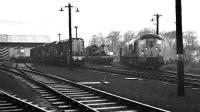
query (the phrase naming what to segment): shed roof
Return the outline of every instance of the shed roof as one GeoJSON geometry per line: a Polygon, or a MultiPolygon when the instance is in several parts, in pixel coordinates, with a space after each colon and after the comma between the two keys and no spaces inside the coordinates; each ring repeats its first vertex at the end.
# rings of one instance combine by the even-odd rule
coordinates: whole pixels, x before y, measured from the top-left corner
{"type": "Polygon", "coordinates": [[[42,35],[14,35],[0,34],[0,43],[8,42],[10,43],[14,43],[18,42],[23,43],[46,43],[50,42],[50,40],[48,36],[42,35]]]}

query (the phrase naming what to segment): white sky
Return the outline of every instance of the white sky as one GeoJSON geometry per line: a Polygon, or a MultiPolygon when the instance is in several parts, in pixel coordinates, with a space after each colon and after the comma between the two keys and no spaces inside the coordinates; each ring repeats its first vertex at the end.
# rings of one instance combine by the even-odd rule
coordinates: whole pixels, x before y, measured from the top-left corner
{"type": "MultiPolygon", "coordinates": [[[[92,35],[96,34],[101,33],[106,37],[110,31],[118,30],[122,32],[122,34],[127,31],[138,31],[144,28],[155,28],[156,26],[150,21],[156,13],[163,14],[160,18],[160,31],[170,31],[175,30],[175,0],[0,0],[0,34],[14,34],[25,35],[23,34],[31,35],[29,34],[38,35],[48,35],[51,41],[58,40],[58,33],[61,33],[61,39],[65,39],[68,38],[68,10],[66,7],[64,12],[60,12],[59,9],[69,3],[79,8],[81,12],[77,13],[75,11],[75,7],[72,11],[72,18],[73,36],[75,36],[75,32],[74,25],[78,25],[78,36],[84,38],[87,44],[92,35]]],[[[200,17],[198,12],[200,9],[199,5],[200,1],[198,0],[182,0],[183,31],[189,30],[196,31],[199,37],[200,32],[200,17]]]]}

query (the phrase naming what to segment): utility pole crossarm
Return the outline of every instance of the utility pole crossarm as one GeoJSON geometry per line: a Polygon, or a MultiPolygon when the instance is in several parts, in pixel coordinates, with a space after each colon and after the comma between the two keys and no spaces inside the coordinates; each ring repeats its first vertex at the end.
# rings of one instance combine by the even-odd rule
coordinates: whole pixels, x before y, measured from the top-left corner
{"type": "Polygon", "coordinates": [[[68,7],[73,7],[69,2],[68,6],[64,6],[67,7],[70,8],[68,7]]]}

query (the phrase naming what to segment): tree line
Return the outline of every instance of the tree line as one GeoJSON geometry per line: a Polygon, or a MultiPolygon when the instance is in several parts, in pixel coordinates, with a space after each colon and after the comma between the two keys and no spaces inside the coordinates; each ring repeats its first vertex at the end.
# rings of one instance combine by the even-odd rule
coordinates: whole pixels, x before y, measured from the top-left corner
{"type": "MultiPolygon", "coordinates": [[[[145,28],[139,31],[140,32],[128,31],[126,32],[122,35],[120,31],[112,31],[106,36],[104,36],[100,33],[92,36],[89,42],[89,45],[95,45],[99,46],[103,44],[108,45],[109,47],[109,51],[114,53],[114,55],[119,55],[119,52],[120,48],[126,48],[127,46],[126,44],[131,41],[131,40],[140,36],[148,33],[152,33],[156,34],[156,31],[153,29],[149,28],[145,28]]],[[[184,53],[185,61],[186,63],[190,63],[193,59],[194,58],[193,55],[195,51],[197,57],[198,56],[200,55],[200,54],[198,49],[200,48],[198,42],[197,38],[198,38],[195,31],[185,31],[184,33],[183,31],[183,35],[184,53]]],[[[164,37],[165,41],[165,45],[170,48],[176,50],[176,31],[171,31],[167,32],[160,32],[160,36],[161,35],[164,37]]]]}

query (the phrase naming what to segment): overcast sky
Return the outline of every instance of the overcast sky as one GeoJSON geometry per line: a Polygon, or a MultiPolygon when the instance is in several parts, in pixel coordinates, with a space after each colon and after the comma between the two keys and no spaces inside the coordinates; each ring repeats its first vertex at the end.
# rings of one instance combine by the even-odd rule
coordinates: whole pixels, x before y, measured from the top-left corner
{"type": "MultiPolygon", "coordinates": [[[[123,35],[123,33],[127,31],[134,31],[136,32],[144,28],[155,28],[156,26],[150,21],[153,17],[153,15],[157,13],[162,15],[160,18],[160,31],[170,31],[175,30],[175,0],[0,0],[0,34],[11,34],[25,35],[23,34],[31,35],[29,34],[38,35],[48,35],[51,41],[58,40],[58,33],[61,33],[61,39],[68,39],[68,10],[66,7],[64,12],[60,12],[59,9],[64,6],[70,3],[74,6],[79,8],[81,12],[77,13],[75,12],[75,8],[72,8],[72,18],[73,36],[75,36],[75,32],[74,25],[78,25],[78,36],[84,38],[87,44],[92,35],[96,34],[101,33],[106,37],[110,31],[121,31],[123,35]]],[[[200,9],[199,5],[200,1],[198,0],[182,0],[183,29],[183,31],[189,30],[196,31],[199,37],[200,29],[200,17],[198,12],[200,9]]]]}

